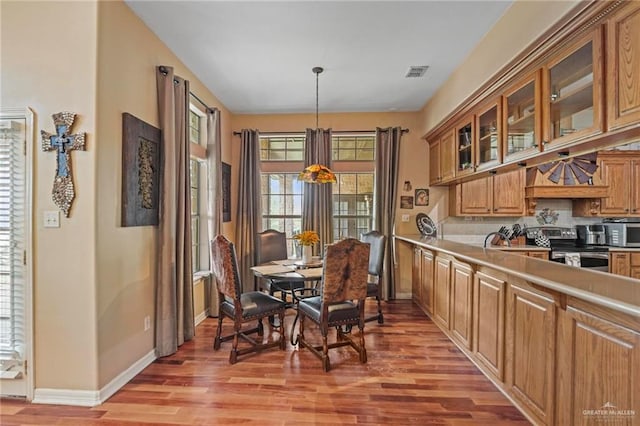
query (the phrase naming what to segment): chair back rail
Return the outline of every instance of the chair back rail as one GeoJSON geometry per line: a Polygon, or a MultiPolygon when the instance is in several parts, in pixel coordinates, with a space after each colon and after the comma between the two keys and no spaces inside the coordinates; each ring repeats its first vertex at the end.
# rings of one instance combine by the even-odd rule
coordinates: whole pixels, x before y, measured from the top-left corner
{"type": "Polygon", "coordinates": [[[323,303],[329,303],[347,300],[361,300],[366,298],[368,273],[369,255],[370,248],[368,243],[364,243],[352,238],[348,238],[326,247],[323,272],[322,299],[323,303]]]}

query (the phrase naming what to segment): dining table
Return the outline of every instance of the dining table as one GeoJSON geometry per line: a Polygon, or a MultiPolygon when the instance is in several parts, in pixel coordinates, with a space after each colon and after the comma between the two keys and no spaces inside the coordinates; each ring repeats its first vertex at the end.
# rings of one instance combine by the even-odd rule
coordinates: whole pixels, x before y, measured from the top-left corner
{"type": "Polygon", "coordinates": [[[277,260],[252,267],[251,268],[255,276],[270,281],[271,285],[275,285],[285,296],[291,296],[291,302],[286,305],[296,310],[296,315],[292,324],[290,336],[291,345],[297,345],[297,339],[294,339],[294,331],[298,320],[297,303],[301,298],[316,295],[319,290],[317,287],[318,282],[321,281],[323,272],[322,259],[318,257],[314,257],[308,262],[304,262],[300,259],[291,259],[277,260]],[[292,283],[310,283],[302,288],[294,288],[292,283]],[[288,282],[288,287],[282,284],[288,282]]]}

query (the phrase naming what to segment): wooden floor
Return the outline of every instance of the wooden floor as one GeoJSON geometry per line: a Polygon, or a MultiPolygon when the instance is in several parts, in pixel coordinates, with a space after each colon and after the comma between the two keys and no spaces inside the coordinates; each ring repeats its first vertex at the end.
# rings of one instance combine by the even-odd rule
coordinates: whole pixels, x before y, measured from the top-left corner
{"type": "MultiPolygon", "coordinates": [[[[369,363],[360,365],[356,352],[347,347],[330,350],[332,369],[328,374],[322,371],[321,362],[306,350],[299,350],[288,344],[285,352],[275,349],[252,355],[232,366],[228,364],[230,342],[223,343],[221,350],[213,352],[212,345],[216,319],[207,319],[197,327],[196,338],[182,346],[177,354],[154,362],[102,405],[92,408],[31,404],[10,399],[0,399],[0,425],[151,425],[164,424],[215,425],[247,424],[264,425],[346,424],[451,425],[499,425],[530,424],[523,416],[436,327],[415,305],[408,301],[384,303],[385,325],[369,322],[365,330],[369,363]]],[[[318,330],[307,325],[309,337],[316,335],[318,330]]],[[[287,313],[287,326],[293,320],[293,313],[287,313]]]]}

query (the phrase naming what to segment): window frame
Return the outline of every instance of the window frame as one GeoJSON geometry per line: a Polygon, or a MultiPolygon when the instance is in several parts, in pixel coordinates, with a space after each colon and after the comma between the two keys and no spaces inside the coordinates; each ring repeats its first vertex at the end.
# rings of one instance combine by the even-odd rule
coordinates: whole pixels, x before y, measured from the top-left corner
{"type": "MultiPolygon", "coordinates": [[[[197,186],[193,187],[193,181],[191,184],[191,189],[197,189],[197,214],[193,214],[193,206],[192,206],[191,223],[197,215],[197,222],[196,233],[192,232],[192,251],[195,247],[197,253],[195,257],[197,261],[192,266],[192,272],[195,278],[199,277],[202,273],[210,271],[208,247],[208,235],[206,219],[208,214],[206,201],[207,199],[207,172],[208,168],[206,147],[207,139],[206,113],[203,111],[192,102],[190,102],[189,109],[189,128],[191,128],[191,116],[194,114],[199,116],[199,132],[200,140],[196,142],[191,139],[191,132],[189,132],[190,152],[190,169],[195,162],[198,169],[196,175],[198,178],[197,186]]],[[[194,203],[193,191],[190,191],[192,205],[194,203]]]]}

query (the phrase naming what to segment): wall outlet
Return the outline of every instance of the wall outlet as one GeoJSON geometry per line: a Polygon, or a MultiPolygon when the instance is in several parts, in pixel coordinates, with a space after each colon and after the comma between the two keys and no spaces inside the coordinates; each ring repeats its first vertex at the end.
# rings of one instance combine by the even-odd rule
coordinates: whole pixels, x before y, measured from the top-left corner
{"type": "Polygon", "coordinates": [[[150,316],[145,316],[144,321],[144,331],[148,331],[150,329],[151,325],[150,320],[150,316]]]}
{"type": "Polygon", "coordinates": [[[60,213],[57,209],[53,211],[44,211],[44,227],[47,228],[56,228],[60,227],[60,213]]]}
{"type": "Polygon", "coordinates": [[[408,214],[402,214],[401,220],[403,221],[401,222],[409,222],[410,218],[410,215],[408,214]]]}

